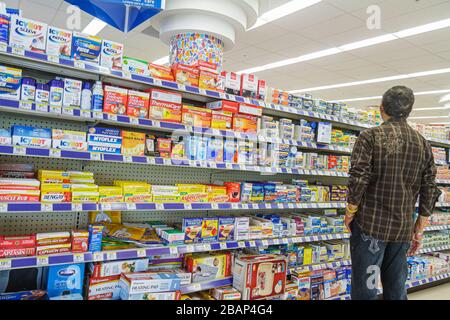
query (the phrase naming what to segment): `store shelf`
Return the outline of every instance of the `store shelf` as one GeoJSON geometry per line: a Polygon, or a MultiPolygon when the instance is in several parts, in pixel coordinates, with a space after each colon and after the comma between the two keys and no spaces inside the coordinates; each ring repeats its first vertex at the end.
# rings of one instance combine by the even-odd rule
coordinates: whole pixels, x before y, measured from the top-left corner
{"type": "Polygon", "coordinates": [[[427,231],[432,231],[445,230],[450,229],[450,225],[437,225],[433,226],[429,226],[425,227],[424,231],[429,232],[427,231]]]}
{"type": "Polygon", "coordinates": [[[437,204],[436,202],[436,207],[450,207],[450,202],[438,202],[437,204]]]}
{"type": "Polygon", "coordinates": [[[429,248],[423,248],[417,253],[421,254],[435,252],[441,251],[450,250],[450,245],[446,245],[442,246],[429,248]]]}
{"type": "Polygon", "coordinates": [[[296,272],[313,271],[325,269],[330,268],[338,268],[344,266],[350,266],[351,264],[351,260],[339,260],[341,261],[329,262],[325,263],[308,265],[289,268],[288,273],[288,274],[292,274],[296,272]]]}
{"type": "Polygon", "coordinates": [[[270,239],[243,241],[238,241],[220,242],[191,244],[176,246],[157,246],[149,248],[144,248],[124,250],[97,252],[58,254],[46,256],[40,256],[0,259],[0,270],[5,270],[57,265],[63,264],[96,262],[143,258],[152,256],[171,255],[200,252],[205,252],[221,250],[228,250],[248,248],[261,247],[272,245],[303,243],[332,240],[337,239],[346,239],[351,236],[347,233],[341,233],[339,234],[332,234],[296,237],[288,237],[276,239],[270,239]]]}
{"type": "Polygon", "coordinates": [[[231,277],[221,279],[217,279],[210,281],[198,283],[192,283],[188,285],[185,285],[181,286],[181,293],[184,294],[192,293],[211,289],[225,286],[229,286],[233,284],[233,278],[231,277]]]}
{"type": "Polygon", "coordinates": [[[438,184],[446,185],[450,185],[450,180],[442,179],[437,179],[436,182],[438,184]]]}
{"type": "Polygon", "coordinates": [[[209,169],[224,170],[255,172],[273,174],[291,174],[309,176],[340,177],[347,178],[349,173],[331,171],[317,170],[310,170],[289,168],[277,167],[264,167],[249,165],[226,163],[218,163],[209,161],[189,160],[182,160],[144,156],[125,156],[118,154],[113,154],[99,153],[80,151],[72,151],[56,149],[50,149],[20,146],[0,145],[0,155],[8,155],[32,157],[38,157],[75,160],[112,162],[120,163],[144,165],[171,166],[209,169]]]}
{"type": "Polygon", "coordinates": [[[444,274],[424,279],[411,281],[407,283],[406,287],[409,289],[427,284],[438,281],[444,280],[450,278],[450,273],[446,273],[448,274],[444,274]]]}
{"type": "Polygon", "coordinates": [[[227,202],[225,203],[0,203],[0,213],[23,212],[70,212],[93,211],[172,211],[189,211],[218,210],[222,211],[239,210],[258,210],[313,209],[334,209],[345,208],[345,202],[309,203],[233,203],[227,202]]]}
{"type": "Polygon", "coordinates": [[[441,166],[447,166],[448,164],[448,162],[444,160],[435,160],[435,164],[441,166]]]}

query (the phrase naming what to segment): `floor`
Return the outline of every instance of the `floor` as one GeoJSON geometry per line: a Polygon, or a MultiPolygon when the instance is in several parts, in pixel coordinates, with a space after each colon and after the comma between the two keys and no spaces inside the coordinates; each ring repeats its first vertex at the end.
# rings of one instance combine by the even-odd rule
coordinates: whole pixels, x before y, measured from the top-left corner
{"type": "Polygon", "coordinates": [[[448,283],[435,287],[418,291],[414,293],[408,295],[409,300],[450,300],[450,283],[448,283]]]}

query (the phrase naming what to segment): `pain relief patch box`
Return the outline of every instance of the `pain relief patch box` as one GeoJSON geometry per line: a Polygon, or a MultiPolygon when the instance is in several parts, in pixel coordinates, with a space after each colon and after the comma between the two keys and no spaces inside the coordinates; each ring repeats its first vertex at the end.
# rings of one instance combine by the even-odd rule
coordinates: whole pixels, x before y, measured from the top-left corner
{"type": "Polygon", "coordinates": [[[148,118],[148,111],[150,102],[150,98],[149,93],[132,90],[128,90],[128,95],[126,113],[129,116],[139,118],[148,118]]]}
{"type": "Polygon", "coordinates": [[[197,87],[199,86],[199,76],[200,72],[198,68],[191,66],[180,64],[174,64],[172,67],[173,74],[176,82],[186,85],[197,87]]]}
{"type": "Polygon", "coordinates": [[[135,260],[131,260],[117,261],[94,263],[89,263],[89,269],[91,274],[93,278],[100,278],[112,276],[118,276],[122,273],[129,273],[147,271],[148,267],[149,259],[139,259],[135,260]]]}
{"type": "Polygon", "coordinates": [[[120,287],[119,285],[120,275],[117,276],[111,276],[98,278],[94,277],[90,277],[88,283],[88,287],[87,300],[120,300],[120,287]]]}
{"type": "Polygon", "coordinates": [[[18,16],[11,16],[11,23],[9,43],[10,46],[40,53],[44,53],[46,49],[47,29],[47,24],[18,16]]]}
{"type": "Polygon", "coordinates": [[[108,113],[122,115],[126,113],[127,108],[128,94],[128,90],[124,88],[115,87],[111,86],[104,86],[104,101],[103,112],[108,113]]]}
{"type": "Polygon", "coordinates": [[[181,123],[182,119],[182,95],[179,93],[156,89],[151,89],[150,92],[149,118],[155,120],[170,122],[181,123]]]}
{"type": "Polygon", "coordinates": [[[51,129],[30,127],[28,126],[24,126],[14,125],[12,128],[12,141],[13,145],[34,147],[51,148],[52,140],[51,141],[52,133],[51,129]]]}
{"type": "Polygon", "coordinates": [[[151,77],[157,78],[158,79],[170,81],[174,81],[174,79],[171,68],[165,66],[161,66],[156,64],[151,63],[149,64],[148,65],[148,69],[151,77]]]}
{"type": "Polygon", "coordinates": [[[46,50],[47,55],[58,56],[62,56],[67,58],[71,58],[72,42],[72,32],[68,30],[63,29],[51,26],[49,26],[48,29],[47,39],[46,50]]]}
{"type": "Polygon", "coordinates": [[[172,292],[180,290],[181,280],[176,274],[167,273],[158,273],[145,272],[141,273],[122,273],[119,281],[119,285],[121,290],[120,298],[127,301],[132,295],[149,293],[172,292]]]}
{"type": "Polygon", "coordinates": [[[123,55],[124,48],[123,44],[107,40],[102,40],[102,46],[100,58],[100,65],[111,70],[117,70],[122,71],[123,55]]]}
{"type": "Polygon", "coordinates": [[[0,66],[0,98],[7,99],[15,100],[19,100],[20,98],[22,71],[21,69],[12,68],[4,66],[0,66]]]}
{"type": "Polygon", "coordinates": [[[72,59],[84,61],[94,64],[99,64],[100,55],[101,51],[102,41],[100,37],[87,35],[79,32],[73,32],[72,45],[72,59]]]}
{"type": "Polygon", "coordinates": [[[211,110],[204,108],[196,107],[188,105],[183,105],[182,110],[182,123],[189,126],[202,127],[209,128],[211,124],[211,110]]]}
{"type": "Polygon", "coordinates": [[[246,256],[240,256],[235,259],[235,263],[233,271],[233,287],[241,292],[243,300],[254,300],[267,298],[273,296],[284,294],[286,282],[286,270],[287,264],[285,256],[271,255],[248,255],[246,256]]]}
{"type": "Polygon", "coordinates": [[[146,138],[145,133],[122,131],[122,154],[128,156],[144,156],[145,152],[145,140],[146,138]]]}

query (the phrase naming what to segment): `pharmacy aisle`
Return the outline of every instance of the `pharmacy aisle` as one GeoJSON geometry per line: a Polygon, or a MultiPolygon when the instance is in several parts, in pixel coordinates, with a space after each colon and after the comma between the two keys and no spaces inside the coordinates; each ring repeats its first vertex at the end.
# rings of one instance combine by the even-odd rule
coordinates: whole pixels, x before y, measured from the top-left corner
{"type": "MultiPolygon", "coordinates": [[[[344,72],[360,68],[367,74],[376,63],[357,56],[365,43],[356,43],[326,51],[326,41],[305,45],[309,38],[291,31],[300,28],[314,36],[318,27],[312,20],[310,29],[303,25],[308,15],[321,16],[323,12],[361,22],[350,13],[363,8],[352,1],[314,1],[297,8],[298,1],[222,1],[214,8],[209,1],[85,1],[27,1],[8,1],[0,7],[0,245],[0,300],[350,300],[352,272],[349,237],[344,218],[349,191],[348,182],[352,151],[360,133],[382,123],[379,107],[365,107],[379,103],[382,87],[369,86],[361,91],[347,87],[367,85],[364,81],[325,86],[330,81],[359,78],[344,72]],[[324,50],[292,60],[275,61],[316,47],[324,50]],[[83,27],[70,25],[73,17],[78,14],[83,27]],[[334,54],[347,57],[333,63],[334,54]],[[125,17],[126,22],[113,20],[115,15],[125,17]],[[266,71],[291,66],[282,72],[266,71]],[[322,59],[303,66],[306,60],[322,59]],[[345,52],[356,50],[352,58],[345,52]]],[[[425,230],[422,248],[408,259],[407,290],[414,291],[433,285],[447,289],[450,276],[450,126],[412,116],[410,125],[429,140],[437,168],[437,183],[442,193],[425,230]]],[[[447,92],[438,84],[440,72],[426,84],[413,83],[419,88],[416,104],[438,114],[429,100],[447,92]]],[[[398,79],[368,79],[367,84],[398,79]]],[[[336,31],[345,35],[344,21],[336,31]]],[[[425,76],[408,74],[398,80],[425,76]]]]}

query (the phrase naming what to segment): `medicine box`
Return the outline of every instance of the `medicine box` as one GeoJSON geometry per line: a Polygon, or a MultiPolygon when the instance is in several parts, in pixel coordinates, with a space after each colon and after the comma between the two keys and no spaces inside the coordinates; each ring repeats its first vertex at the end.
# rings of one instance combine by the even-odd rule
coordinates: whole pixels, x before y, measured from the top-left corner
{"type": "Polygon", "coordinates": [[[107,40],[102,40],[102,46],[100,60],[100,65],[111,70],[117,70],[122,71],[122,64],[124,47],[123,44],[107,40]]]}
{"type": "Polygon", "coordinates": [[[122,131],[122,153],[123,155],[132,156],[144,156],[145,150],[145,133],[122,131]]]}
{"type": "Polygon", "coordinates": [[[186,85],[197,87],[199,86],[199,75],[200,71],[195,67],[181,64],[174,64],[172,67],[174,77],[176,82],[186,85]]]}
{"type": "Polygon", "coordinates": [[[133,58],[125,56],[123,58],[123,70],[126,71],[131,72],[129,73],[144,76],[148,76],[149,74],[149,65],[148,61],[133,58]]]}
{"type": "Polygon", "coordinates": [[[151,63],[148,64],[149,74],[150,76],[156,78],[163,80],[174,81],[174,79],[171,68],[169,67],[159,65],[151,63]]]}
{"type": "Polygon", "coordinates": [[[85,264],[70,264],[66,265],[51,266],[48,268],[47,291],[49,297],[54,297],[71,294],[82,294],[83,288],[84,272],[85,264]]]}
{"type": "Polygon", "coordinates": [[[14,125],[11,130],[12,130],[12,143],[13,145],[34,147],[51,148],[51,138],[52,134],[51,129],[14,125]]]}
{"type": "Polygon", "coordinates": [[[218,220],[218,241],[231,241],[234,239],[235,229],[235,218],[233,217],[219,217],[218,220]]]}
{"type": "Polygon", "coordinates": [[[149,109],[150,99],[149,93],[141,92],[133,90],[128,90],[127,109],[126,115],[139,118],[148,118],[148,113],[149,109]]]}
{"type": "Polygon", "coordinates": [[[82,81],[66,78],[65,77],[64,81],[63,106],[80,107],[81,101],[82,81]]]}
{"type": "Polygon", "coordinates": [[[124,300],[129,300],[130,295],[152,293],[169,292],[176,291],[180,290],[181,280],[177,275],[168,273],[152,273],[149,272],[145,273],[122,273],[119,283],[121,290],[120,297],[124,300]]]}
{"type": "Polygon", "coordinates": [[[101,51],[102,41],[100,37],[87,35],[83,34],[79,32],[73,32],[72,45],[72,58],[76,60],[80,60],[95,64],[99,64],[100,55],[101,51]]]}
{"type": "Polygon", "coordinates": [[[241,84],[241,78],[238,74],[231,72],[224,72],[226,71],[222,72],[222,75],[225,79],[224,84],[225,92],[229,94],[235,95],[239,95],[240,94],[241,84]]]}
{"type": "Polygon", "coordinates": [[[9,36],[11,20],[10,16],[6,14],[0,14],[0,43],[8,44],[9,38],[9,36]]]}
{"type": "Polygon", "coordinates": [[[90,277],[88,281],[88,287],[87,300],[119,300],[120,296],[120,288],[119,284],[120,276],[111,276],[107,277],[98,278],[94,277],[90,277]]]}
{"type": "Polygon", "coordinates": [[[126,114],[127,109],[128,91],[127,89],[117,87],[109,86],[104,86],[104,103],[103,110],[105,113],[109,113],[113,114],[122,115],[126,114]]]}
{"type": "Polygon", "coordinates": [[[11,130],[9,129],[0,129],[0,145],[11,145],[12,143],[11,134],[11,130]]]}
{"type": "Polygon", "coordinates": [[[89,263],[89,269],[91,274],[93,278],[99,278],[113,276],[117,276],[123,273],[130,273],[147,271],[148,267],[149,259],[137,259],[133,260],[129,260],[117,261],[94,263],[89,263]]]}
{"type": "Polygon", "coordinates": [[[185,234],[185,243],[195,243],[201,241],[202,231],[203,222],[202,218],[184,218],[183,221],[182,230],[185,234]]]}
{"type": "Polygon", "coordinates": [[[20,98],[22,71],[21,69],[12,68],[4,66],[0,66],[0,98],[4,99],[19,100],[20,98]]]}
{"type": "Polygon", "coordinates": [[[178,93],[163,90],[155,89],[151,89],[150,92],[149,118],[152,119],[161,121],[181,123],[182,119],[182,95],[178,93]]]}
{"type": "Polygon", "coordinates": [[[247,97],[255,99],[257,98],[258,90],[258,79],[255,75],[247,74],[242,74],[241,79],[241,88],[240,95],[244,97],[247,97]]]}
{"type": "Polygon", "coordinates": [[[40,53],[44,53],[46,49],[47,28],[47,24],[18,16],[12,16],[11,19],[9,46],[40,53]]]}
{"type": "Polygon", "coordinates": [[[47,55],[58,56],[69,58],[71,57],[72,43],[72,32],[68,30],[63,29],[51,26],[49,26],[48,29],[47,38],[46,51],[47,55]]]}
{"type": "Polygon", "coordinates": [[[217,242],[218,238],[218,219],[216,218],[203,218],[202,226],[201,239],[202,242],[217,242]]]}

